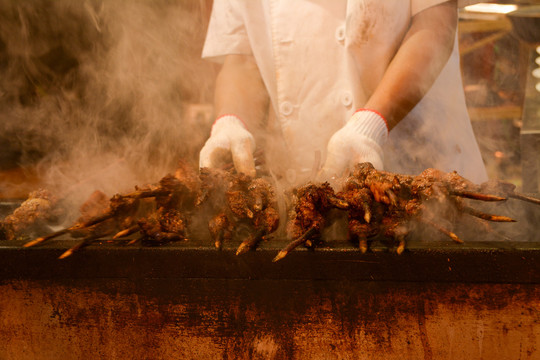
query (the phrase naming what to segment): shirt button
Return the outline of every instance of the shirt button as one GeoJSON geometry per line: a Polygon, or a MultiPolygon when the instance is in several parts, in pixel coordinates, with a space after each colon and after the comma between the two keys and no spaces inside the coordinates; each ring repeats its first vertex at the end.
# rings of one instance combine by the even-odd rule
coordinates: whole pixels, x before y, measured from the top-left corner
{"type": "Polygon", "coordinates": [[[352,95],[349,91],[343,91],[341,95],[341,103],[346,107],[348,107],[353,104],[351,103],[353,102],[352,95]]]}
{"type": "Polygon", "coordinates": [[[345,39],[345,25],[342,25],[338,27],[335,32],[335,37],[338,41],[339,42],[343,42],[345,39]]]}
{"type": "Polygon", "coordinates": [[[286,101],[280,104],[280,112],[283,116],[287,116],[291,114],[293,111],[293,106],[290,102],[286,101]]]}

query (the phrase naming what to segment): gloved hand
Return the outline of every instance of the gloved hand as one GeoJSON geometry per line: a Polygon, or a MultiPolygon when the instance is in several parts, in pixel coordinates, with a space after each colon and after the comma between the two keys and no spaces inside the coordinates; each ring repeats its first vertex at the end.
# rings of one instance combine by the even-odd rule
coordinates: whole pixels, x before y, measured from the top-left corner
{"type": "Polygon", "coordinates": [[[353,167],[356,163],[363,162],[371,162],[376,169],[382,170],[383,166],[383,154],[382,147],[386,141],[388,136],[388,129],[386,121],[380,114],[375,111],[365,109],[361,109],[354,113],[345,126],[336,132],[331,138],[327,147],[327,155],[325,163],[319,175],[320,179],[327,180],[334,176],[340,176],[344,174],[346,170],[353,167]]]}
{"type": "Polygon", "coordinates": [[[211,135],[200,152],[200,156],[199,163],[200,167],[206,167],[215,168],[232,157],[233,163],[237,171],[254,177],[256,173],[253,156],[255,148],[255,141],[253,136],[246,128],[243,122],[236,115],[223,115],[216,120],[211,131],[211,135]]]}

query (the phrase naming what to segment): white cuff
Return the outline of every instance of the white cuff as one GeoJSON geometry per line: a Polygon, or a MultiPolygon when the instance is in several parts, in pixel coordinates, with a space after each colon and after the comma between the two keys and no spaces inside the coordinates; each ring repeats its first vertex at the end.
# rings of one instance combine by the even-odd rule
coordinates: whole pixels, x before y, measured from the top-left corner
{"type": "Polygon", "coordinates": [[[349,120],[346,126],[356,133],[368,137],[381,146],[387,141],[388,135],[388,128],[385,119],[381,115],[374,111],[365,109],[363,109],[354,113],[349,120]]]}
{"type": "Polygon", "coordinates": [[[247,129],[244,123],[240,118],[235,115],[229,114],[225,115],[223,115],[217,118],[214,123],[211,130],[211,136],[222,131],[223,129],[233,127],[237,127],[239,126],[246,130],[248,130],[247,129]]]}

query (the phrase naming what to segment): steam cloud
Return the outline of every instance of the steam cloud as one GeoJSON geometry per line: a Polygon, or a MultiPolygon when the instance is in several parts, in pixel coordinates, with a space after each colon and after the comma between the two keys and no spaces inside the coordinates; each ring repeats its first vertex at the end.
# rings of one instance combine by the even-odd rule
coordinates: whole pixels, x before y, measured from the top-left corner
{"type": "MultiPolygon", "coordinates": [[[[0,128],[0,166],[7,169],[11,166],[36,167],[45,185],[76,203],[83,201],[91,191],[99,189],[111,195],[137,184],[156,181],[172,169],[181,156],[197,161],[196,155],[207,135],[209,124],[189,120],[186,116],[186,103],[211,103],[214,74],[214,67],[200,59],[206,26],[204,16],[209,11],[204,1],[171,1],[39,0],[28,2],[0,0],[0,128]]],[[[0,187],[6,185],[0,179],[0,187]]]]}
{"type": "MultiPolygon", "coordinates": [[[[74,205],[81,203],[97,188],[110,195],[147,182],[154,182],[173,169],[179,157],[197,161],[197,154],[206,139],[210,125],[186,115],[186,104],[211,103],[216,69],[210,63],[200,59],[206,28],[206,17],[210,10],[205,0],[36,0],[23,2],[0,0],[0,171],[12,167],[28,167],[37,169],[44,186],[63,196],[74,205]]],[[[478,138],[485,149],[492,136],[478,138]]],[[[8,184],[0,178],[0,194],[8,184]]]]}

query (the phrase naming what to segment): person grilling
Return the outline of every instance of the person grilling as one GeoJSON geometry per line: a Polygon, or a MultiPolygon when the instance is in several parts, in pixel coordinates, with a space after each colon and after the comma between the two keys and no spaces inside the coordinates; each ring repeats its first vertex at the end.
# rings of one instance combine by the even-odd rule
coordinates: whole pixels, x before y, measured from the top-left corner
{"type": "Polygon", "coordinates": [[[216,119],[208,139],[200,152],[200,167],[219,167],[224,154],[231,155],[236,171],[255,176],[254,153],[256,146],[264,149],[266,164],[276,176],[293,186],[312,180],[315,172],[321,180],[343,175],[358,162],[370,162],[377,168],[399,173],[417,174],[429,167],[449,172],[454,170],[475,183],[486,181],[487,175],[468,115],[462,86],[456,35],[458,6],[464,5],[461,1],[427,0],[293,0],[214,0],[202,57],[223,64],[216,80],[215,97],[216,119]]]}

